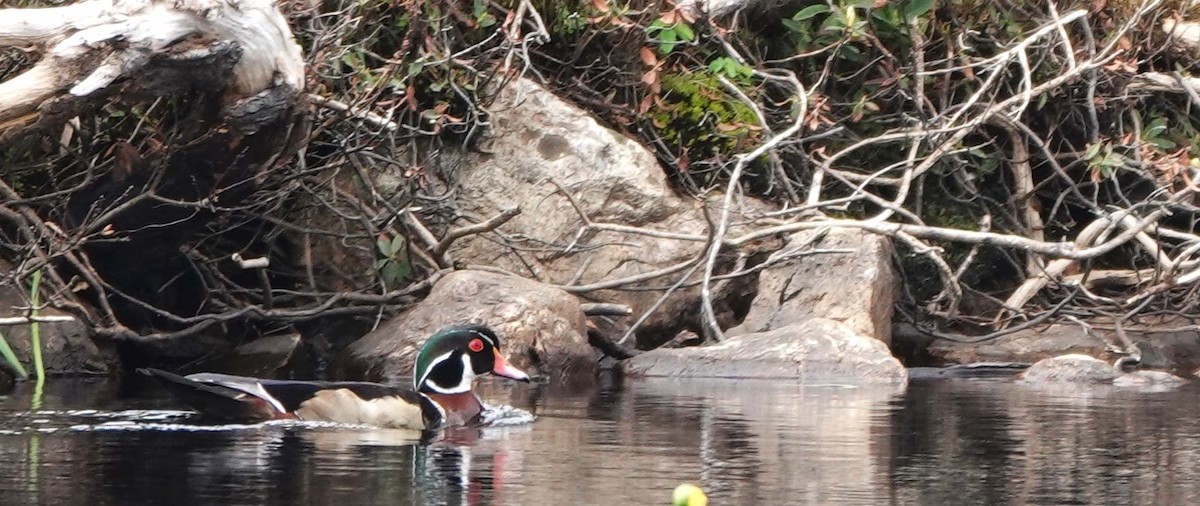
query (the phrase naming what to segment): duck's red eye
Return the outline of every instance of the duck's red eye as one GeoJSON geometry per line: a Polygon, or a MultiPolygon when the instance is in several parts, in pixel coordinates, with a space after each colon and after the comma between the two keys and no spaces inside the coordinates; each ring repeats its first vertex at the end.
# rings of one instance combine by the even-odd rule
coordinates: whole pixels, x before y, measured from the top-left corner
{"type": "Polygon", "coordinates": [[[473,339],[469,344],[469,349],[473,352],[481,352],[484,348],[484,343],[479,339],[473,339]]]}

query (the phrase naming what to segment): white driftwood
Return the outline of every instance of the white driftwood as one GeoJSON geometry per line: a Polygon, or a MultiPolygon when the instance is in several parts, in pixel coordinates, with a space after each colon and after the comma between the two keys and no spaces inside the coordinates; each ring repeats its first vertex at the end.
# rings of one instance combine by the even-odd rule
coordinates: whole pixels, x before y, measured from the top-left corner
{"type": "Polygon", "coordinates": [[[1127,287],[1152,282],[1161,271],[1154,269],[1122,270],[1114,269],[1097,269],[1085,274],[1081,273],[1063,276],[1062,281],[1069,284],[1082,284],[1089,289],[1099,287],[1127,287]]]}
{"type": "Polygon", "coordinates": [[[170,51],[173,59],[203,56],[203,50],[189,55],[187,48],[203,49],[206,43],[223,42],[237,44],[242,50],[226,94],[231,99],[249,97],[272,86],[276,78],[298,91],[304,86],[304,71],[302,53],[282,15],[271,0],[89,0],[71,6],[36,9],[0,9],[0,46],[34,46],[43,56],[32,68],[0,84],[0,127],[33,112],[46,100],[66,94],[77,97],[87,97],[102,91],[123,78],[135,76],[143,69],[151,56],[170,51]]]}
{"type": "Polygon", "coordinates": [[[1162,22],[1162,29],[1170,38],[1170,43],[1174,44],[1178,46],[1196,51],[1200,51],[1200,23],[1185,21],[1178,21],[1169,17],[1165,17],[1162,22]]]}
{"type": "Polygon", "coordinates": [[[697,16],[704,14],[713,17],[720,17],[734,12],[738,10],[755,6],[756,4],[763,3],[764,0],[682,0],[676,3],[679,9],[693,16],[697,16]]]}

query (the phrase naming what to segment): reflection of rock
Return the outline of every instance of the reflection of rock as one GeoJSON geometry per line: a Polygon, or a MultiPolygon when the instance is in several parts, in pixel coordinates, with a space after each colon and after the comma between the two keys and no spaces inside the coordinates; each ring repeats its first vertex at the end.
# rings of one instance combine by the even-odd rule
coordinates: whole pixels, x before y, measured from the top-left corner
{"type": "Polygon", "coordinates": [[[906,383],[908,373],[882,342],[872,338],[858,335],[841,323],[823,318],[814,318],[804,322],[769,331],[733,337],[713,346],[654,350],[636,356],[623,363],[624,370],[631,375],[736,378],[778,378],[797,379],[811,382],[844,381],[867,383],[906,383]]]}
{"type": "MultiPolygon", "coordinates": [[[[104,375],[115,371],[117,363],[116,351],[111,346],[101,347],[91,339],[84,325],[75,321],[39,324],[40,338],[45,369],[48,374],[59,375],[104,375]]],[[[30,325],[14,325],[1,328],[4,336],[28,372],[32,375],[32,350],[30,344],[30,325]]],[[[0,284],[0,317],[25,316],[25,311],[20,308],[29,307],[24,288],[0,284]]],[[[43,316],[66,316],[66,313],[50,308],[43,308],[39,314],[43,316]]],[[[7,265],[0,261],[0,279],[6,279],[7,265]]]]}
{"type": "Polygon", "coordinates": [[[817,241],[811,242],[816,232],[808,231],[793,234],[780,254],[792,249],[849,250],[845,253],[824,253],[806,256],[768,268],[760,274],[758,294],[742,324],[729,330],[730,336],[776,329],[815,317],[821,317],[840,321],[859,334],[890,342],[892,317],[897,278],[892,267],[892,245],[886,237],[850,229],[832,229],[817,241]]]}
{"type": "MultiPolygon", "coordinates": [[[[461,239],[449,251],[455,262],[490,265],[554,284],[587,284],[641,274],[692,259],[704,246],[703,240],[683,241],[595,229],[579,237],[584,222],[570,200],[591,220],[704,238],[708,224],[697,204],[675,196],[653,154],[635,142],[603,126],[584,111],[560,99],[531,80],[517,79],[504,89],[489,110],[493,126],[482,142],[482,149],[444,157],[457,189],[455,203],[461,214],[481,221],[515,205],[524,212],[498,229],[515,248],[503,247],[489,234],[461,239]]],[[[693,319],[698,287],[680,290],[642,326],[639,335],[644,346],[658,345],[645,340],[671,336],[693,319]]],[[[657,300],[661,291],[608,291],[588,293],[597,300],[630,304],[637,318],[657,300]]],[[[740,205],[750,209],[765,207],[747,196],[740,205]]],[[[639,284],[644,287],[670,285],[670,281],[655,279],[639,284]]],[[[739,211],[731,221],[745,222],[739,211]]]]}
{"type": "Polygon", "coordinates": [[[1194,434],[1191,423],[1186,424],[1188,436],[1180,436],[1180,421],[1195,418],[1194,394],[1186,390],[1148,396],[1118,388],[1029,388],[1007,382],[985,381],[925,381],[910,383],[909,392],[890,407],[886,433],[900,438],[894,445],[888,472],[889,504],[1089,504],[1139,503],[1172,502],[1152,499],[1165,493],[1173,497],[1197,497],[1200,487],[1191,478],[1198,469],[1192,460],[1197,445],[1178,443],[1194,434]],[[1179,475],[1181,461],[1189,474],[1179,475]]]}
{"type": "Polygon", "coordinates": [[[887,458],[895,452],[893,435],[877,422],[904,390],[899,384],[848,388],[797,385],[771,381],[645,378],[626,382],[623,388],[595,391],[584,408],[577,397],[550,391],[541,402],[544,410],[530,433],[515,433],[500,441],[475,444],[471,453],[476,460],[503,451],[504,468],[491,473],[502,504],[535,504],[545,498],[570,498],[569,504],[623,505],[628,504],[670,504],[670,490],[684,480],[703,486],[713,504],[888,504],[887,458]]]}
{"type": "Polygon", "coordinates": [[[451,273],[439,281],[426,299],[407,312],[391,320],[351,345],[341,359],[338,376],[349,379],[364,379],[387,382],[409,377],[415,355],[426,338],[448,325],[467,322],[482,323],[491,327],[501,337],[503,351],[516,366],[547,374],[574,374],[593,375],[595,368],[595,353],[587,343],[584,315],[575,296],[528,279],[487,272],[470,270],[451,273]]]}
{"type": "Polygon", "coordinates": [[[1125,387],[1174,387],[1183,385],[1186,381],[1172,374],[1161,371],[1135,371],[1124,373],[1112,365],[1087,355],[1071,354],[1042,360],[1034,364],[1021,376],[1024,381],[1035,384],[1060,384],[1064,383],[1087,384],[1108,384],[1125,387]]]}

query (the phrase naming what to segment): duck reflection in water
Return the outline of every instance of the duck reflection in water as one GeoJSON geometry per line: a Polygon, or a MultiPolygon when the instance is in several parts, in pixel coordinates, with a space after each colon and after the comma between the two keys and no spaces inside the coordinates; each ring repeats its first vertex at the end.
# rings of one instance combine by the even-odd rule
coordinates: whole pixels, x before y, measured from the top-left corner
{"type": "MultiPolygon", "coordinates": [[[[520,470],[510,468],[508,464],[521,462],[521,451],[512,449],[502,441],[515,436],[524,437],[533,430],[527,423],[522,426],[500,427],[464,427],[450,428],[416,443],[401,431],[373,431],[357,432],[311,431],[300,434],[310,449],[306,458],[316,460],[317,468],[354,469],[368,461],[374,469],[392,467],[392,478],[377,499],[390,501],[410,499],[415,504],[492,504],[504,496],[504,485],[512,472],[520,470]]],[[[310,496],[302,501],[310,504],[323,503],[310,496]]]]}

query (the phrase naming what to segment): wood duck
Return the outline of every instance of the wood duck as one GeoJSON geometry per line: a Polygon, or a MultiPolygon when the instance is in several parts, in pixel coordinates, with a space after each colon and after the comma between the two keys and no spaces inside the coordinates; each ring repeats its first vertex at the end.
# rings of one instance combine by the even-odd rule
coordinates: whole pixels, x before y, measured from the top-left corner
{"type": "Polygon", "coordinates": [[[466,425],[477,421],[485,407],[472,390],[473,379],[488,373],[528,383],[529,375],[507,363],[500,351],[500,338],[490,329],[480,324],[446,327],[428,339],[415,360],[412,390],[375,383],[272,380],[212,373],[200,373],[183,376],[153,368],[138,369],[140,373],[156,378],[175,395],[206,415],[229,420],[249,420],[294,419],[368,425],[380,427],[425,430],[444,426],[466,425]]]}

